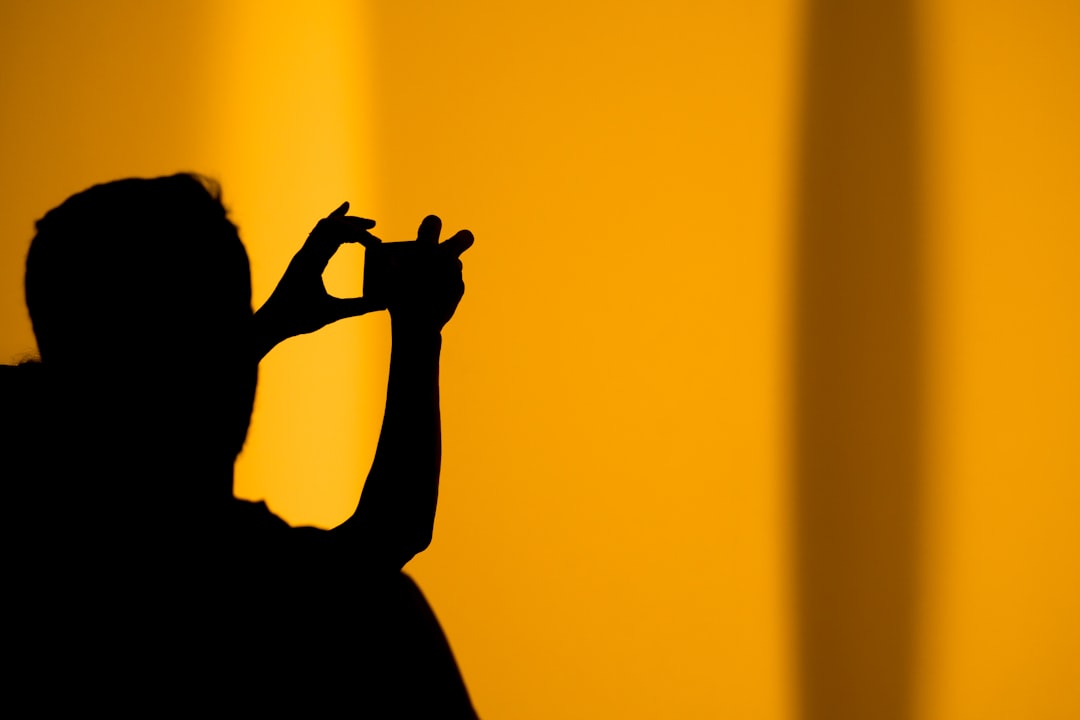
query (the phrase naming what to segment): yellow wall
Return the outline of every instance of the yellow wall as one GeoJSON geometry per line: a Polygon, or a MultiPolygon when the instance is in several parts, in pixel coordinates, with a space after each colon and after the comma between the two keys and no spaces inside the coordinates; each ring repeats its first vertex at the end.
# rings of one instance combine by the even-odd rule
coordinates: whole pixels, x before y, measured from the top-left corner
{"type": "Polygon", "coordinates": [[[926,189],[930,255],[929,315],[931,399],[925,576],[927,582],[923,717],[944,720],[1027,718],[1066,719],[1080,716],[1080,685],[1075,680],[1080,654],[1080,305],[1080,45],[1080,5],[1052,0],[989,3],[952,0],[927,6],[924,61],[928,84],[928,180],[926,189]]]}
{"type": "Polygon", "coordinates": [[[797,31],[792,3],[583,3],[567,2],[391,2],[375,4],[373,41],[379,184],[389,224],[399,226],[427,212],[440,213],[450,228],[469,226],[478,240],[466,257],[466,296],[446,336],[443,373],[446,451],[443,489],[434,545],[411,566],[444,622],[481,712],[491,718],[714,717],[783,718],[789,713],[784,417],[787,232],[797,31]]]}
{"type": "MultiPolygon", "coordinates": [[[[16,359],[34,347],[22,303],[21,267],[34,220],[76,190],[116,177],[196,170],[217,177],[252,258],[256,302],[261,301],[315,220],[346,199],[388,239],[408,239],[425,213],[439,213],[449,231],[469,226],[478,243],[466,256],[467,297],[444,335],[444,486],[434,544],[409,566],[441,617],[481,714],[490,718],[839,718],[859,707],[812,673],[797,629],[865,610],[867,629],[899,618],[912,624],[900,652],[888,632],[853,634],[853,653],[832,655],[837,665],[866,657],[865,683],[903,693],[912,718],[1078,717],[1080,690],[1071,677],[1080,651],[1080,532],[1070,516],[1078,505],[1080,399],[1078,298],[1080,155],[1080,16],[1068,1],[911,4],[912,115],[911,142],[911,201],[886,207],[920,233],[912,308],[918,312],[917,354],[899,365],[918,396],[908,427],[918,434],[911,493],[902,523],[886,510],[872,538],[845,524],[846,542],[866,552],[859,574],[817,545],[814,565],[792,547],[808,524],[858,501],[813,490],[798,443],[809,416],[793,382],[805,377],[808,317],[857,346],[858,317],[799,314],[812,238],[830,226],[807,216],[808,173],[808,126],[855,101],[841,92],[810,114],[815,29],[834,2],[420,2],[269,2],[25,1],[0,3],[0,362],[16,359]],[[894,615],[885,600],[813,604],[812,581],[831,573],[854,584],[893,576],[908,571],[911,615],[894,615]],[[808,515],[809,497],[829,512],[808,515]]],[[[386,318],[370,316],[282,346],[265,362],[251,437],[238,469],[238,494],[264,498],[290,521],[332,525],[349,513],[373,449],[387,364],[386,318]]],[[[361,258],[353,252],[332,265],[331,287],[348,294],[358,287],[361,258]]],[[[862,197],[889,187],[890,176],[878,174],[862,197]]],[[[882,146],[856,142],[823,132],[839,148],[882,146]]],[[[902,276],[876,266],[885,284],[902,276]]],[[[889,496],[860,490],[867,503],[889,496]]]]}

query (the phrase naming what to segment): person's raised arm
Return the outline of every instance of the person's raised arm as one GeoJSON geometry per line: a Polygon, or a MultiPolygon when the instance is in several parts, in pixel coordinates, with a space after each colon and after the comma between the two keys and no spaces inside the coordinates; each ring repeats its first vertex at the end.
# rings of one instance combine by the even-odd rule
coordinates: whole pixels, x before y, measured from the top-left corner
{"type": "Polygon", "coordinates": [[[320,275],[339,246],[346,242],[359,242],[369,250],[382,242],[368,232],[375,222],[346,215],[348,202],[320,221],[293,259],[269,299],[254,315],[252,348],[259,360],[286,338],[315,331],[340,319],[389,308],[393,335],[384,419],[375,457],[356,511],[347,521],[329,533],[345,543],[355,560],[397,570],[430,543],[436,508],[441,457],[439,370],[442,329],[454,313],[464,291],[460,255],[474,242],[471,233],[464,229],[440,244],[441,220],[431,215],[421,223],[415,242],[388,244],[387,249],[408,250],[408,261],[394,267],[392,289],[381,288],[378,296],[341,299],[328,295],[320,275]]]}
{"type": "Polygon", "coordinates": [[[428,546],[431,540],[437,502],[441,457],[441,437],[439,387],[439,364],[442,340],[441,331],[454,313],[464,291],[460,255],[474,243],[471,233],[464,229],[440,244],[441,221],[430,215],[420,224],[415,251],[397,279],[402,284],[393,290],[386,301],[391,315],[392,339],[391,358],[384,418],[373,464],[354,515],[334,532],[360,539],[370,560],[396,570],[428,546]]]}

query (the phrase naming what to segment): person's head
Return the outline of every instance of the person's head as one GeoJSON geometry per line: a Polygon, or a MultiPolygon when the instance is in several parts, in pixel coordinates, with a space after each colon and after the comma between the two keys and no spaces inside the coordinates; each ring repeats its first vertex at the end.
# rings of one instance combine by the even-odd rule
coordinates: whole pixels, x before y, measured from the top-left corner
{"type": "Polygon", "coordinates": [[[246,252],[220,201],[216,186],[199,176],[180,174],[152,179],[127,179],[94,186],[73,196],[41,218],[28,254],[25,281],[26,299],[43,366],[75,396],[71,399],[110,419],[110,433],[127,433],[132,440],[202,457],[236,457],[246,434],[253,402],[257,364],[248,346],[252,312],[250,274],[246,252]]]}

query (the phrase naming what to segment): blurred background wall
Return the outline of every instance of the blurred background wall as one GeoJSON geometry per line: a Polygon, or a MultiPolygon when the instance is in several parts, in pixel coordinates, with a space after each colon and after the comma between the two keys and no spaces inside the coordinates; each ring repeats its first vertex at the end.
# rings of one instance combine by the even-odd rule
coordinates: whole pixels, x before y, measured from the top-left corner
{"type": "MultiPolygon", "coordinates": [[[[1080,650],[1080,487],[1080,290],[1080,93],[1080,9],[1067,2],[838,2],[420,2],[61,2],[9,0],[0,5],[0,361],[14,362],[35,349],[22,301],[21,268],[35,219],[78,189],[117,177],[195,170],[217,178],[252,259],[256,303],[262,301],[315,221],[346,199],[388,239],[409,239],[425,213],[440,213],[448,231],[470,227],[478,243],[466,256],[467,295],[446,336],[442,374],[446,455],[435,543],[409,566],[440,616],[481,714],[489,718],[1070,718],[1080,715],[1080,688],[1071,680],[1080,650]]],[[[374,448],[386,378],[387,319],[370,315],[285,344],[264,362],[252,432],[238,468],[237,494],[265,500],[291,522],[332,526],[351,512],[374,448]]],[[[342,295],[358,293],[362,254],[347,251],[331,265],[328,284],[342,295]]]]}

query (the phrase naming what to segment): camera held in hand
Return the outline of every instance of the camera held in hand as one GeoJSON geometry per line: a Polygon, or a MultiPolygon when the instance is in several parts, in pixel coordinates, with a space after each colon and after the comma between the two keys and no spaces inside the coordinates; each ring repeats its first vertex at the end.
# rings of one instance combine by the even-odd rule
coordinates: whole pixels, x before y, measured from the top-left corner
{"type": "Polygon", "coordinates": [[[363,287],[363,296],[380,307],[385,308],[418,290],[417,285],[426,268],[430,268],[438,248],[413,241],[382,243],[365,248],[363,287]]]}

